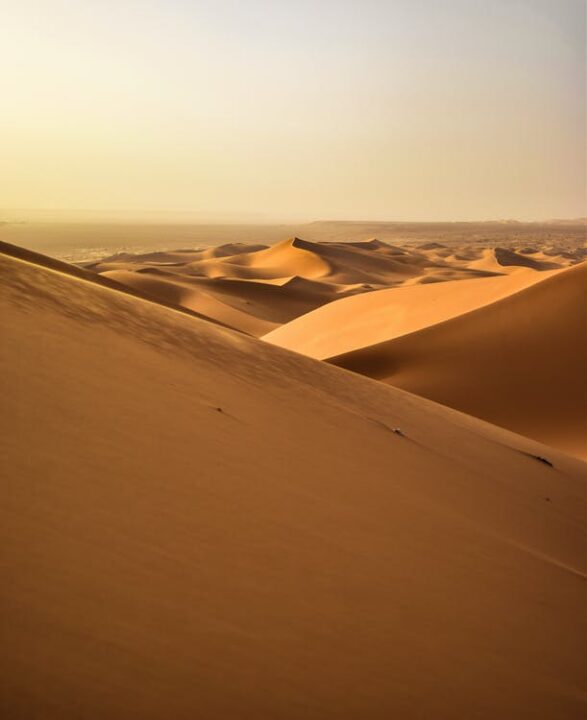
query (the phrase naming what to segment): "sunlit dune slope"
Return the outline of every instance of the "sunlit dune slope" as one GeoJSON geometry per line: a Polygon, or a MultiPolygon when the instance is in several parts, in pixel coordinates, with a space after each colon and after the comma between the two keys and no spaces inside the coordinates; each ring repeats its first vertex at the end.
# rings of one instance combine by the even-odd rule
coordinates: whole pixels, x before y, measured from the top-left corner
{"type": "Polygon", "coordinates": [[[3,563],[0,704],[4,717],[165,718],[490,718],[580,718],[586,707],[583,693],[585,465],[561,453],[391,387],[70,275],[5,256],[0,258],[3,341],[1,346],[3,503],[0,536],[3,563]]]}
{"type": "Polygon", "coordinates": [[[587,458],[587,268],[587,264],[581,264],[558,273],[496,302],[409,334],[329,358],[334,363],[381,380],[573,453],[587,458]]]}
{"type": "Polygon", "coordinates": [[[420,285],[382,290],[341,299],[319,308],[276,329],[264,336],[265,341],[320,359],[325,359],[410,333],[496,301],[545,278],[546,274],[520,270],[507,276],[420,285]]]}

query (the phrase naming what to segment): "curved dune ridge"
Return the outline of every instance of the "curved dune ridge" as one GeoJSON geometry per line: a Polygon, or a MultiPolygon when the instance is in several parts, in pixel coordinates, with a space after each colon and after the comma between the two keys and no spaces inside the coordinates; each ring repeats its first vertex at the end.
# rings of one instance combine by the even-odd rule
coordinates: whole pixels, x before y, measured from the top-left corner
{"type": "Polygon", "coordinates": [[[479,279],[417,285],[383,290],[344,298],[318,308],[279,327],[263,337],[264,341],[319,359],[325,359],[408,334],[496,301],[540,281],[553,273],[539,273],[523,270],[509,275],[479,279]]]}
{"type": "MultiPolygon", "coordinates": [[[[393,323],[390,339],[328,357],[333,363],[386,382],[583,457],[587,457],[587,290],[587,263],[565,270],[484,306],[419,329],[416,322],[413,332],[394,337],[393,323]]],[[[336,353],[336,343],[331,341],[331,348],[336,353]]]]}
{"type": "Polygon", "coordinates": [[[209,316],[201,314],[183,304],[176,302],[180,298],[177,292],[170,292],[166,289],[163,293],[153,285],[149,287],[133,281],[128,283],[128,276],[124,278],[124,282],[117,282],[116,275],[108,277],[114,273],[96,274],[89,269],[61,261],[24,248],[0,241],[0,253],[8,257],[13,257],[33,263],[69,275],[125,293],[145,299],[174,309],[227,327],[231,326],[209,316]]]}
{"type": "MultiPolygon", "coordinates": [[[[1,449],[5,474],[0,538],[7,581],[0,586],[4,619],[0,703],[6,717],[79,717],[205,718],[248,717],[339,719],[404,717],[577,718],[584,712],[583,672],[585,465],[565,454],[405,392],[61,271],[1,254],[0,298],[4,337],[0,352],[3,403],[1,449]]],[[[516,296],[554,285],[566,272],[516,296]]]]}
{"type": "Polygon", "coordinates": [[[449,247],[436,243],[425,243],[415,247],[392,245],[373,239],[357,242],[312,242],[295,237],[272,246],[232,243],[203,250],[176,250],[134,255],[122,253],[84,265],[88,269],[111,278],[141,292],[147,291],[164,302],[172,301],[248,334],[260,336],[294,319],[334,300],[379,289],[410,286],[518,273],[524,266],[541,271],[564,267],[578,261],[579,256],[571,251],[547,256],[543,253],[526,255],[506,249],[488,249],[466,246],[449,247]]]}
{"type": "Polygon", "coordinates": [[[148,273],[119,270],[102,272],[101,276],[109,278],[123,285],[144,292],[168,303],[181,306],[192,310],[209,319],[216,320],[229,327],[236,328],[252,335],[260,335],[273,329],[277,324],[257,317],[252,312],[245,312],[223,302],[213,295],[202,291],[198,288],[172,278],[148,273]]]}

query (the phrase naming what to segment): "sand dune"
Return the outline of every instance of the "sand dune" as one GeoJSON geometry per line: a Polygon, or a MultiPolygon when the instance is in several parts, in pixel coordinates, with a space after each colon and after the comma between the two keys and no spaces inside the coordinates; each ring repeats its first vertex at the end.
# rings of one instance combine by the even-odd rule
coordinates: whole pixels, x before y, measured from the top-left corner
{"type": "MultiPolygon", "coordinates": [[[[144,718],[463,718],[579,718],[584,711],[583,656],[585,465],[559,452],[396,389],[63,272],[2,255],[0,291],[4,336],[1,353],[4,491],[1,528],[3,564],[9,580],[1,586],[3,629],[0,703],[6,717],[79,717],[144,718]]],[[[553,286],[563,273],[518,295],[553,286]]]]}
{"type": "MultiPolygon", "coordinates": [[[[500,300],[418,330],[419,318],[415,318],[414,331],[400,337],[402,320],[392,326],[390,339],[328,358],[331,362],[384,381],[586,458],[587,456],[587,379],[585,369],[587,358],[587,263],[557,273],[500,300]]],[[[335,340],[329,340],[332,349],[336,352],[335,340]]],[[[381,324],[372,335],[382,331],[381,324]]],[[[484,279],[479,285],[492,282],[484,279]]]]}
{"type": "Polygon", "coordinates": [[[302,241],[298,237],[285,241],[265,250],[255,253],[252,258],[249,254],[251,266],[257,270],[266,270],[274,277],[278,277],[298,275],[308,279],[319,279],[331,274],[331,268],[328,262],[318,253],[313,251],[312,244],[302,241]]]}
{"type": "Polygon", "coordinates": [[[498,248],[486,248],[477,253],[468,255],[469,262],[467,264],[468,268],[500,274],[506,274],[517,271],[520,267],[524,267],[539,271],[559,269],[569,265],[568,259],[563,259],[562,255],[553,257],[548,261],[544,260],[540,260],[530,255],[519,253],[507,248],[498,248]],[[556,263],[554,259],[560,260],[556,263]]]}
{"type": "Polygon", "coordinates": [[[117,270],[102,272],[101,277],[107,277],[119,283],[143,292],[168,304],[177,305],[193,310],[203,317],[217,321],[228,327],[234,328],[255,336],[259,336],[271,331],[277,324],[257,317],[252,313],[244,312],[225,303],[213,296],[185,283],[180,282],[159,276],[154,276],[146,273],[117,270]]]}
{"type": "Polygon", "coordinates": [[[326,265],[318,256],[294,246],[293,240],[274,247],[243,245],[231,245],[199,251],[168,252],[134,256],[120,255],[87,265],[88,269],[142,291],[146,291],[164,301],[176,303],[254,336],[263,335],[275,327],[336,298],[357,291],[357,285],[346,286],[314,281],[312,277],[319,277],[326,265]]]}
{"type": "Polygon", "coordinates": [[[279,327],[262,338],[273,344],[319,359],[327,359],[340,354],[363,348],[423,329],[496,301],[544,279],[546,274],[523,270],[509,275],[492,277],[481,280],[467,280],[407,286],[348,297],[328,304],[279,327]]]}
{"type": "Polygon", "coordinates": [[[133,256],[123,254],[85,265],[87,269],[168,303],[177,304],[253,336],[259,336],[270,332],[273,328],[336,298],[356,291],[356,286],[338,286],[309,279],[313,274],[312,262],[316,268],[323,261],[303,250],[299,252],[289,240],[283,247],[268,248],[261,246],[235,244],[199,251],[195,250],[154,253],[133,256]],[[307,276],[291,274],[296,270],[307,276]],[[293,257],[288,264],[287,259],[292,253],[293,257]]]}
{"type": "Polygon", "coordinates": [[[228,254],[235,255],[245,243],[270,245],[289,237],[298,236],[317,243],[328,242],[366,241],[374,237],[386,243],[415,248],[430,243],[442,244],[446,247],[510,247],[518,252],[525,247],[534,245],[540,248],[552,247],[555,253],[576,252],[579,247],[585,253],[586,221],[582,219],[542,223],[482,222],[439,222],[427,223],[354,221],[356,222],[323,221],[297,225],[206,224],[194,222],[179,223],[149,222],[106,222],[88,218],[66,221],[58,215],[41,217],[32,215],[9,217],[5,215],[6,222],[0,222],[0,239],[73,262],[94,260],[119,251],[141,253],[155,249],[221,246],[235,246],[237,250],[228,254]]]}
{"type": "Polygon", "coordinates": [[[88,269],[71,264],[43,255],[39,253],[0,241],[0,253],[8,257],[13,257],[33,263],[80,279],[154,302],[194,316],[224,325],[221,321],[199,313],[184,305],[175,303],[171,293],[150,292],[155,288],[140,287],[140,283],[118,282],[114,277],[108,277],[108,273],[96,274],[88,269]]]}
{"type": "Polygon", "coordinates": [[[84,268],[113,279],[143,293],[147,292],[165,303],[172,302],[251,335],[258,336],[332,301],[373,290],[511,274],[524,266],[541,271],[577,263],[577,256],[569,250],[568,257],[524,255],[505,248],[500,256],[504,263],[498,262],[499,249],[425,243],[415,247],[391,245],[373,238],[358,242],[312,242],[295,237],[272,246],[231,243],[214,248],[152,252],[139,254],[121,253],[85,264],[84,268]]]}
{"type": "Polygon", "coordinates": [[[514,251],[507,248],[501,248],[499,247],[494,250],[496,259],[500,266],[517,266],[528,267],[537,270],[543,270],[560,269],[562,265],[555,262],[545,262],[514,251]]]}

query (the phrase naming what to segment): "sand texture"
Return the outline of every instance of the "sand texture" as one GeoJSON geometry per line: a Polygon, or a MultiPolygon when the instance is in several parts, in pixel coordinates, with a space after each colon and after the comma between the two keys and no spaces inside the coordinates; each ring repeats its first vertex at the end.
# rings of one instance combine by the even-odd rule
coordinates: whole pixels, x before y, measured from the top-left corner
{"type": "MultiPolygon", "coordinates": [[[[576,336],[584,268],[519,269],[521,275],[458,280],[491,284],[460,316],[441,292],[434,322],[427,327],[415,312],[416,331],[397,324],[388,340],[374,319],[365,334],[368,345],[337,356],[335,362],[387,380],[380,382],[153,302],[154,287],[138,284],[134,295],[14,249],[0,256],[3,504],[0,526],[3,570],[0,708],[5,718],[344,719],[434,718],[575,719],[585,716],[585,536],[586,464],[570,455],[395,387],[391,382],[457,406],[466,404],[447,368],[457,368],[472,414],[498,415],[492,394],[507,404],[527,400],[512,426],[572,450],[575,414],[557,430],[549,414],[567,412],[569,382],[579,394],[580,355],[567,346],[576,336]],[[503,382],[498,388],[490,369],[495,362],[503,382]]],[[[175,260],[110,261],[101,273],[112,282],[134,285],[125,274],[165,282],[166,300],[230,324],[220,302],[231,308],[234,326],[246,315],[256,318],[248,333],[286,322],[285,306],[260,290],[306,288],[313,299],[383,273],[414,280],[414,263],[401,264],[392,249],[332,248],[320,253],[291,241],[268,249],[175,260]],[[250,294],[230,294],[234,282],[252,287],[250,294]],[[208,280],[220,280],[207,307],[208,280]],[[369,251],[384,257],[372,266],[369,251]]],[[[418,285],[379,294],[426,292],[441,285],[418,285]]],[[[328,307],[371,299],[376,293],[342,299],[328,307]]]]}

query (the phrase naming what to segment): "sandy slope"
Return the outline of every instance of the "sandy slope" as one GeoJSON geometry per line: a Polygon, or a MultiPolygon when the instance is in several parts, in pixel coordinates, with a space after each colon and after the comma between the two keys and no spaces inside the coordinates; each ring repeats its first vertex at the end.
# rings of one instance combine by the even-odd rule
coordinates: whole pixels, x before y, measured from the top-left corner
{"type": "Polygon", "coordinates": [[[0,708],[5,718],[217,718],[580,718],[583,714],[585,465],[559,452],[387,386],[79,278],[2,256],[1,311],[4,339],[1,347],[3,492],[1,538],[3,568],[0,708]],[[546,455],[553,467],[535,459],[546,455]]]}
{"type": "Polygon", "coordinates": [[[551,273],[539,273],[523,270],[511,274],[487,278],[411,286],[377,291],[341,299],[324,306],[283,325],[264,336],[264,340],[276,345],[293,350],[318,359],[325,359],[410,333],[489,304],[542,280],[551,273]]]}
{"type": "Polygon", "coordinates": [[[330,357],[331,362],[390,383],[583,457],[587,455],[587,263],[557,273],[493,303],[424,328],[398,338],[393,328],[388,340],[330,357]]]}
{"type": "MultiPolygon", "coordinates": [[[[258,336],[270,331],[278,325],[257,317],[252,313],[245,312],[224,302],[212,294],[201,290],[192,284],[186,283],[168,274],[158,275],[121,270],[104,271],[99,277],[106,277],[128,287],[141,291],[169,304],[179,305],[183,307],[194,311],[206,317],[220,322],[232,328],[238,329],[251,335],[258,336]]],[[[245,299],[249,293],[240,293],[245,295],[245,299]]]]}
{"type": "Polygon", "coordinates": [[[110,278],[108,273],[97,274],[83,267],[67,263],[62,261],[33,251],[0,241],[0,253],[6,256],[14,257],[58,271],[62,273],[113,289],[157,303],[184,313],[204,319],[225,326],[223,322],[207,315],[203,315],[186,305],[177,303],[177,293],[162,293],[158,291],[153,293],[154,288],[138,283],[118,282],[115,276],[110,278]]]}
{"type": "Polygon", "coordinates": [[[518,259],[507,267],[496,261],[497,250],[489,249],[490,258],[485,257],[485,250],[473,247],[451,248],[433,242],[417,248],[400,247],[377,241],[316,243],[295,237],[270,247],[235,243],[202,250],[179,250],[135,254],[123,253],[95,262],[87,263],[86,268],[169,303],[177,304],[251,335],[263,335],[280,325],[340,298],[368,292],[374,289],[401,287],[506,274],[520,269],[518,265],[531,266],[538,271],[576,262],[574,254],[558,263],[540,261],[503,250],[518,259]]]}

